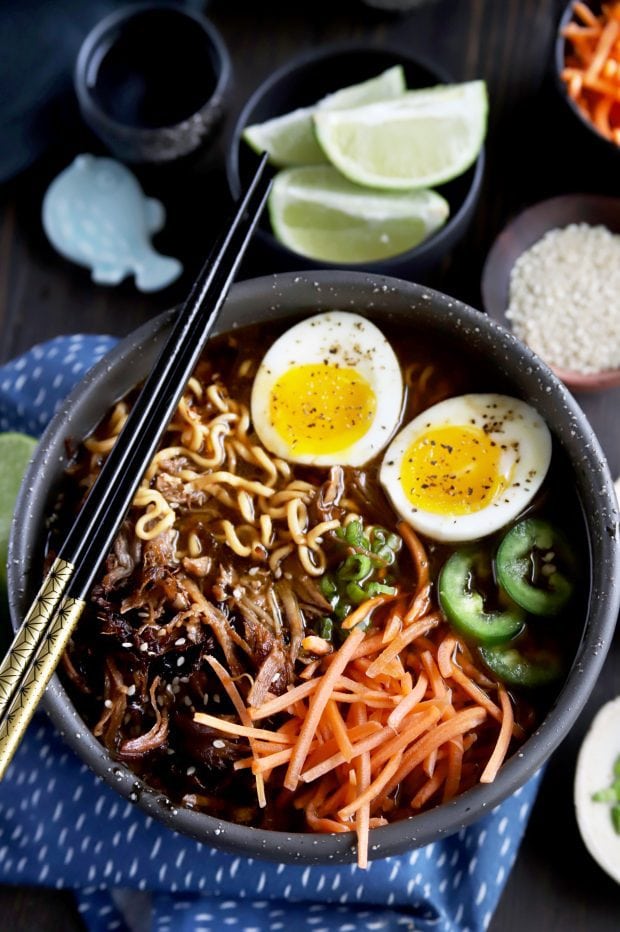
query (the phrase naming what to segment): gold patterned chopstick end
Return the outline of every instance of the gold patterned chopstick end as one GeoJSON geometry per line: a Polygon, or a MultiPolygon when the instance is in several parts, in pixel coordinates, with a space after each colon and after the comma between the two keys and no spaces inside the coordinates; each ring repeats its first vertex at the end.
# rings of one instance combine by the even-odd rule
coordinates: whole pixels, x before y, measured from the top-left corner
{"type": "Polygon", "coordinates": [[[0,718],[4,713],[6,708],[11,702],[22,678],[41,642],[54,611],[61,599],[66,586],[74,572],[74,565],[64,560],[57,558],[53,563],[42,585],[0,666],[0,718]]]}
{"type": "Polygon", "coordinates": [[[47,615],[46,622],[51,621],[47,636],[43,641],[29,671],[18,685],[0,726],[0,779],[2,779],[41,697],[63,653],[68,640],[85,606],[85,601],[67,597],[57,606],[53,604],[47,615]]]}

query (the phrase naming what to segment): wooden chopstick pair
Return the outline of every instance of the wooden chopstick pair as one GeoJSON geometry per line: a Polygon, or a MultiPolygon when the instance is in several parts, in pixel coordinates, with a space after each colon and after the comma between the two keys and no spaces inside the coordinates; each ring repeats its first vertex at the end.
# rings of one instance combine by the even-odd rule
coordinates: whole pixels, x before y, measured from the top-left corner
{"type": "Polygon", "coordinates": [[[210,255],[177,317],[170,334],[88,496],[0,666],[0,779],[4,775],[47,684],[61,657],[67,642],[85,606],[85,601],[100,564],[110,550],[119,528],[185,388],[213,327],[265,204],[271,183],[265,153],[231,223],[210,255]]]}

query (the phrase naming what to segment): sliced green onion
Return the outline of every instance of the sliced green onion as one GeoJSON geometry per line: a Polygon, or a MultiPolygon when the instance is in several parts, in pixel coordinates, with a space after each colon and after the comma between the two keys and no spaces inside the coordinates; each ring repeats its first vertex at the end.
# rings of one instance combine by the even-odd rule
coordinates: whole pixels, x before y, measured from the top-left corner
{"type": "Polygon", "coordinates": [[[333,611],[335,618],[339,621],[343,621],[346,616],[350,613],[351,609],[351,604],[346,602],[344,599],[340,599],[335,606],[333,611]]]}
{"type": "Polygon", "coordinates": [[[371,574],[373,569],[370,557],[360,554],[352,554],[347,557],[341,567],[337,572],[337,576],[342,580],[360,581],[365,579],[371,574]]]}
{"type": "Polygon", "coordinates": [[[379,558],[386,565],[392,565],[395,560],[395,554],[393,550],[386,545],[380,547],[374,551],[375,556],[379,558]]]}
{"type": "Polygon", "coordinates": [[[330,574],[324,574],[321,578],[319,584],[322,593],[328,600],[337,594],[338,591],[336,583],[330,574]]]}
{"type": "Polygon", "coordinates": [[[351,603],[355,605],[359,605],[368,599],[368,593],[356,582],[352,581],[347,584],[346,589],[346,594],[351,603]]]}
{"type": "Polygon", "coordinates": [[[385,594],[392,595],[396,594],[396,588],[376,582],[370,582],[366,587],[366,592],[369,597],[373,597],[380,594],[385,594]]]}
{"type": "Polygon", "coordinates": [[[345,538],[347,542],[352,545],[360,545],[363,535],[363,531],[362,522],[353,520],[346,527],[345,538]]]}

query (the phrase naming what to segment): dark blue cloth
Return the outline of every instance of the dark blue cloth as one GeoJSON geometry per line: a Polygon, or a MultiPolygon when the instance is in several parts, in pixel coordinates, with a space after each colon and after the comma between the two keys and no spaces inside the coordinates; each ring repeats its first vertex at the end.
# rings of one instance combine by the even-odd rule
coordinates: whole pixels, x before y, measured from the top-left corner
{"type": "MultiPolygon", "coordinates": [[[[93,932],[120,930],[166,932],[276,932],[290,928],[312,932],[389,932],[409,929],[424,932],[481,932],[487,927],[517,853],[538,784],[538,776],[470,828],[403,856],[373,861],[365,872],[352,865],[320,867],[291,866],[231,856],[172,832],[117,795],[74,756],[41,713],[34,720],[0,788],[0,882],[68,887],[75,890],[86,925],[93,932]],[[145,891],[144,897],[132,899],[127,890],[145,891]]],[[[0,367],[0,429],[39,434],[62,399],[86,370],[115,344],[110,337],[76,336],[57,338],[0,367]]]]}

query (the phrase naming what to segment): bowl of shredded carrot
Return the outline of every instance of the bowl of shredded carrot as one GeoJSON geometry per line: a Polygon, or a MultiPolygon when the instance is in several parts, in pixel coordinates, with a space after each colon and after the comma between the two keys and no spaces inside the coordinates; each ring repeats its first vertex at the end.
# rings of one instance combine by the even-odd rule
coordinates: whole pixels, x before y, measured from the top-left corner
{"type": "Polygon", "coordinates": [[[620,3],[615,0],[606,3],[571,0],[561,18],[556,46],[556,70],[567,101],[570,107],[583,123],[599,137],[616,147],[620,145],[620,3]]]}
{"type": "MultiPolygon", "coordinates": [[[[611,478],[594,434],[575,400],[531,351],[492,319],[439,292],[393,278],[333,270],[279,275],[242,282],[233,288],[220,317],[221,332],[210,341],[119,533],[45,699],[47,710],[70,745],[111,788],[175,830],[229,851],[291,863],[367,862],[429,843],[474,821],[527,781],[566,736],[594,686],[613,634],[620,598],[620,557],[617,504],[611,478]],[[383,346],[375,402],[394,394],[394,423],[381,427],[378,446],[353,461],[339,447],[322,459],[274,452],[261,426],[261,411],[278,412],[256,395],[260,372],[273,372],[276,347],[291,336],[276,397],[282,399],[295,366],[290,347],[308,354],[321,326],[335,322],[317,363],[323,373],[343,343],[348,363],[330,375],[352,380],[383,346]],[[439,529],[419,527],[419,508],[403,504],[393,489],[399,437],[417,421],[427,433],[419,451],[426,465],[418,490],[439,529]],[[486,449],[479,491],[491,523],[468,528],[474,479],[455,498],[458,473],[471,469],[486,449]],[[466,421],[443,421],[427,435],[433,416],[454,403],[465,405],[466,421]],[[521,482],[516,472],[542,438],[544,467],[535,458],[521,482]],[[509,439],[524,410],[534,418],[528,438],[509,439]],[[513,463],[508,484],[487,479],[503,458],[513,463]],[[526,502],[498,521],[513,488],[526,502]],[[470,406],[485,404],[483,426],[475,429],[470,406]],[[524,578],[519,566],[537,565],[536,579],[524,578]],[[448,516],[432,501],[442,495],[448,516]]],[[[166,313],[120,343],[76,388],[43,436],[18,503],[8,577],[12,620],[18,625],[63,529],[82,502],[172,324],[166,313]]],[[[330,393],[323,392],[320,416],[311,408],[304,443],[329,409],[330,393]]],[[[316,374],[302,362],[294,395],[316,374]]]]}

